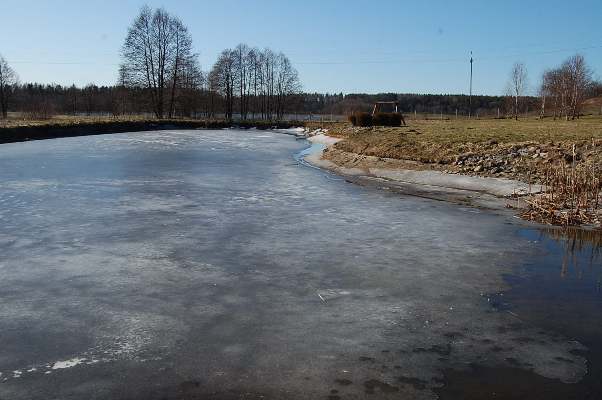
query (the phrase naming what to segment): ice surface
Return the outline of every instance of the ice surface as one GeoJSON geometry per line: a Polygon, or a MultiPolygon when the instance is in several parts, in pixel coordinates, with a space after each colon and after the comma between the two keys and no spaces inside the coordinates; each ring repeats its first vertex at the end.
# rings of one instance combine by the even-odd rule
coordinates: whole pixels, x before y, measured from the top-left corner
{"type": "Polygon", "coordinates": [[[376,387],[375,398],[388,396],[386,390],[415,398],[434,398],[443,368],[464,368],[471,363],[495,366],[515,365],[564,382],[578,381],[586,370],[582,344],[542,331],[507,312],[493,309],[487,295],[508,288],[502,276],[536,257],[538,246],[518,234],[519,226],[500,216],[464,207],[363,188],[295,162],[294,155],[308,145],[289,136],[270,132],[222,130],[218,131],[158,131],[72,138],[0,145],[0,299],[0,329],[2,333],[0,398],[18,399],[117,397],[152,399],[166,392],[200,396],[204,393],[253,393],[271,398],[326,398],[332,390],[358,398],[376,387]],[[402,385],[403,379],[424,384],[402,385]]]}

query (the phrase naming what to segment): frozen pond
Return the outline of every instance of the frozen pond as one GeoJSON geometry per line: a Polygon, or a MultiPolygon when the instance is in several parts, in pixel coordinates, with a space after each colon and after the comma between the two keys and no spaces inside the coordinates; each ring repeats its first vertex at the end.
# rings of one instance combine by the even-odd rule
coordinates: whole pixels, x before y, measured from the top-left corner
{"type": "Polygon", "coordinates": [[[0,155],[0,399],[278,399],[419,398],[462,398],[463,391],[477,392],[473,377],[504,376],[506,388],[520,381],[531,394],[543,386],[555,388],[550,395],[572,393],[600,394],[588,362],[601,332],[600,266],[587,244],[572,251],[568,266],[563,266],[563,245],[516,220],[484,211],[352,185],[335,176],[298,163],[294,156],[308,145],[280,133],[226,130],[222,131],[163,131],[81,137],[1,145],[0,155]]]}

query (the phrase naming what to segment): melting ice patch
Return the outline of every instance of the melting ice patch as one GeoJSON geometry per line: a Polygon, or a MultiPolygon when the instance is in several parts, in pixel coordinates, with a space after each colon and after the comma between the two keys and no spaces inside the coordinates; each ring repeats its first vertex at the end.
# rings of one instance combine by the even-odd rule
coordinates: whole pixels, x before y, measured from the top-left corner
{"type": "Polygon", "coordinates": [[[64,369],[73,367],[78,365],[86,361],[86,359],[84,358],[73,358],[73,359],[62,361],[58,361],[53,364],[51,368],[53,370],[64,369]]]}

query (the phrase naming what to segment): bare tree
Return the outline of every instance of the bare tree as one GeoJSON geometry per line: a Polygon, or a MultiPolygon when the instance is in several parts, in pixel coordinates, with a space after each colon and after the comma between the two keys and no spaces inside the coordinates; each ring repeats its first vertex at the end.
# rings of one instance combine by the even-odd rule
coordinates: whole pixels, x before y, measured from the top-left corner
{"type": "Polygon", "coordinates": [[[592,84],[591,72],[582,55],[576,55],[571,57],[567,60],[558,68],[546,71],[543,76],[540,92],[542,96],[542,102],[544,97],[551,99],[554,119],[564,116],[565,120],[578,118],[581,112],[583,102],[590,91],[592,84]]]}
{"type": "Polygon", "coordinates": [[[7,119],[8,109],[8,104],[15,85],[17,84],[18,80],[16,72],[9,66],[7,61],[0,54],[0,115],[3,119],[7,119]]]}
{"type": "Polygon", "coordinates": [[[235,49],[233,53],[234,55],[234,65],[235,83],[238,88],[240,113],[241,119],[246,119],[248,112],[247,107],[250,87],[249,72],[251,65],[251,58],[250,60],[251,49],[245,44],[239,44],[235,49]]]}
{"type": "Polygon", "coordinates": [[[241,119],[246,119],[249,113],[258,114],[264,119],[270,120],[274,118],[281,119],[284,114],[288,99],[300,91],[300,84],[298,74],[289,59],[282,53],[275,53],[269,49],[260,50],[255,48],[250,48],[246,45],[240,44],[233,50],[228,49],[223,51],[213,67],[209,77],[211,91],[220,95],[226,100],[225,117],[232,120],[236,95],[241,119]]]}
{"type": "Polygon", "coordinates": [[[210,91],[216,92],[225,98],[226,105],[225,110],[226,119],[231,120],[233,116],[235,76],[235,52],[229,49],[226,49],[220,54],[209,75],[210,91]]]}
{"type": "Polygon", "coordinates": [[[592,81],[591,76],[592,74],[590,69],[587,65],[583,56],[578,54],[571,57],[563,64],[563,68],[568,76],[570,95],[570,101],[569,105],[571,118],[574,119],[579,117],[585,96],[592,81]]]}
{"type": "Polygon", "coordinates": [[[546,114],[546,102],[552,95],[552,90],[551,90],[553,79],[552,70],[545,70],[542,76],[542,80],[541,85],[539,90],[540,102],[541,100],[540,109],[540,117],[541,119],[545,118],[546,114]]]}
{"type": "Polygon", "coordinates": [[[285,111],[286,101],[292,94],[298,93],[301,89],[297,71],[292,65],[290,61],[283,53],[279,53],[277,57],[276,93],[276,110],[277,118],[280,119],[283,117],[285,111]]]}
{"type": "Polygon", "coordinates": [[[188,78],[191,78],[197,70],[196,63],[196,56],[192,52],[192,39],[187,29],[177,17],[171,17],[169,25],[170,32],[169,36],[173,42],[172,49],[172,58],[170,67],[171,71],[171,89],[169,113],[169,118],[173,117],[175,103],[176,91],[178,89],[180,82],[188,72],[188,78]]]}
{"type": "Polygon", "coordinates": [[[527,85],[527,71],[525,65],[522,63],[515,63],[512,69],[510,76],[509,87],[509,91],[513,99],[513,113],[515,120],[518,120],[519,110],[519,105],[521,100],[524,96],[526,91],[527,85]]]}
{"type": "Polygon", "coordinates": [[[120,81],[124,86],[143,88],[149,91],[154,114],[158,118],[163,118],[166,108],[170,118],[173,114],[174,103],[182,68],[194,58],[192,51],[192,39],[187,29],[178,18],[171,15],[161,8],[154,10],[145,5],[128,31],[122,50],[122,63],[120,67],[120,81]]]}
{"type": "Polygon", "coordinates": [[[178,78],[178,91],[174,101],[174,105],[173,114],[176,114],[189,117],[196,117],[200,110],[202,98],[206,91],[205,85],[206,79],[205,75],[198,64],[195,58],[182,65],[180,74],[178,78]]]}

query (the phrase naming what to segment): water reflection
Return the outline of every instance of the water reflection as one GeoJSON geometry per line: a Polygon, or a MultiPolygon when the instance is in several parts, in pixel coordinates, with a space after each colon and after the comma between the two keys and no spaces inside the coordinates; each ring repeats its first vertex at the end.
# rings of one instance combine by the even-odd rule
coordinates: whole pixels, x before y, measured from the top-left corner
{"type": "MultiPolygon", "coordinates": [[[[504,294],[505,305],[530,324],[548,332],[552,332],[571,338],[587,347],[588,373],[580,382],[567,387],[553,385],[553,393],[542,398],[577,399],[602,399],[602,346],[600,342],[602,335],[602,257],[602,232],[582,229],[545,227],[546,228],[521,230],[520,234],[532,243],[535,255],[532,259],[526,260],[516,275],[507,276],[507,280],[512,288],[504,294]]],[[[549,388],[551,384],[545,383],[544,387],[549,388]]]]}
{"type": "Polygon", "coordinates": [[[569,227],[563,228],[555,228],[547,227],[540,229],[540,240],[545,239],[550,239],[556,243],[562,254],[560,272],[560,277],[565,278],[573,273],[579,279],[583,279],[584,273],[589,272],[597,275],[596,280],[596,288],[599,293],[602,280],[602,232],[597,230],[589,230],[569,227]]]}

